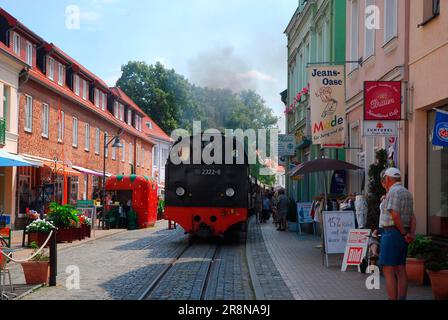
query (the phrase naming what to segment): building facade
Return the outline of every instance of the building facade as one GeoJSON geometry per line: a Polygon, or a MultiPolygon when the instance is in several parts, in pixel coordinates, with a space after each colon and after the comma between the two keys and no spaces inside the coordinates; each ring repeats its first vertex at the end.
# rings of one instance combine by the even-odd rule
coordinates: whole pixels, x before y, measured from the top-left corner
{"type": "MultiPolygon", "coordinates": [[[[364,172],[349,172],[349,191],[353,193],[363,193],[367,191],[369,166],[375,162],[375,153],[381,149],[386,149],[390,157],[406,176],[406,184],[408,179],[407,162],[407,139],[408,125],[406,120],[407,114],[403,109],[402,117],[403,121],[398,121],[398,136],[389,138],[379,137],[365,137],[363,132],[364,118],[364,81],[399,81],[403,83],[403,89],[402,96],[406,97],[408,74],[409,48],[409,1],[389,0],[347,0],[346,61],[356,61],[360,60],[362,64],[351,63],[347,64],[346,81],[346,96],[347,142],[348,148],[346,152],[347,161],[364,168],[364,172]],[[377,18],[373,14],[367,15],[366,10],[372,5],[376,5],[379,9],[377,18]],[[367,28],[366,23],[378,24],[373,28],[367,28]],[[375,18],[374,22],[365,20],[375,18]]],[[[402,101],[403,107],[409,103],[406,98],[402,101]]]]}
{"type": "MultiPolygon", "coordinates": [[[[346,6],[345,1],[331,0],[300,0],[298,7],[285,32],[288,40],[288,79],[286,121],[286,129],[287,133],[296,137],[297,152],[295,157],[288,158],[286,169],[287,172],[293,169],[297,164],[317,159],[322,157],[335,158],[344,160],[345,154],[344,150],[324,149],[311,143],[310,110],[309,98],[307,94],[308,80],[308,64],[339,64],[345,62],[345,34],[337,31],[345,28],[346,6]]],[[[301,202],[309,201],[324,192],[324,187],[316,173],[302,178],[292,178],[287,175],[286,186],[289,195],[295,200],[301,202]]]]}
{"type": "Polygon", "coordinates": [[[417,217],[417,228],[419,233],[426,233],[433,236],[448,239],[448,148],[434,147],[432,143],[436,109],[448,111],[448,82],[447,78],[448,62],[448,1],[424,0],[410,1],[410,42],[409,71],[410,75],[409,138],[409,188],[415,196],[415,210],[417,217]]]}
{"type": "MultiPolygon", "coordinates": [[[[19,78],[20,72],[28,65],[16,57],[10,48],[0,43],[0,95],[2,98],[2,103],[0,107],[0,150],[9,154],[18,155],[18,119],[19,115],[18,100],[19,78]]],[[[16,209],[16,181],[17,167],[0,167],[0,214],[6,215],[13,224],[14,222],[14,213],[16,209]]]]}
{"type": "Polygon", "coordinates": [[[13,125],[18,142],[15,152],[35,166],[17,169],[15,174],[17,203],[15,210],[10,210],[22,218],[29,209],[40,211],[42,204],[51,201],[62,203],[74,203],[79,200],[96,199],[101,195],[103,171],[105,168],[107,175],[124,175],[135,174],[149,177],[153,175],[153,158],[152,154],[155,143],[145,132],[143,119],[150,119],[120,88],[109,88],[106,83],[53,44],[46,42],[2,9],[0,15],[0,45],[9,50],[14,58],[24,64],[17,72],[15,84],[9,85],[13,98],[9,101],[17,103],[17,115],[14,120],[10,112],[13,125]],[[122,147],[112,148],[117,137],[122,147]],[[16,95],[12,90],[17,87],[16,95]]]}

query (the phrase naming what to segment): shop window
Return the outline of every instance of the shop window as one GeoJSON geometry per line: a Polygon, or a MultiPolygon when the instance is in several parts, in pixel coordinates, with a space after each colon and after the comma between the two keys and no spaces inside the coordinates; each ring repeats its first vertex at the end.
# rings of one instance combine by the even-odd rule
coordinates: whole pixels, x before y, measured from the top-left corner
{"type": "Polygon", "coordinates": [[[69,194],[70,198],[69,201],[72,205],[76,204],[77,200],[78,200],[78,196],[79,182],[78,177],[70,177],[69,180],[69,188],[70,186],[69,194]]]}
{"type": "MultiPolygon", "coordinates": [[[[428,169],[428,200],[428,233],[433,236],[448,238],[448,148],[437,147],[432,145],[432,139],[435,123],[436,112],[433,111],[428,114],[428,135],[429,139],[428,144],[428,161],[427,165],[428,169]]],[[[448,111],[448,106],[444,110],[448,111]]]]}

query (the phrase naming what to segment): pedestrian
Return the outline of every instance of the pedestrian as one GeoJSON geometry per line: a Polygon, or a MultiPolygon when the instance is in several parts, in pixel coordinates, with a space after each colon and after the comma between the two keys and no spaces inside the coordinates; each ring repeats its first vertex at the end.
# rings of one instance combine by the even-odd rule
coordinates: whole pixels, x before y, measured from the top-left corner
{"type": "Polygon", "coordinates": [[[262,219],[262,204],[263,198],[261,190],[262,189],[258,187],[256,188],[255,203],[255,207],[256,219],[257,223],[260,223],[262,219]]]}
{"type": "Polygon", "coordinates": [[[416,221],[413,206],[413,196],[405,187],[401,185],[401,172],[395,168],[390,168],[385,172],[383,183],[387,193],[385,200],[385,209],[382,214],[380,220],[380,224],[383,228],[380,251],[380,263],[383,268],[389,300],[406,300],[407,295],[408,285],[406,270],[406,263],[408,244],[414,241],[415,237],[416,221]]]}
{"type": "Polygon", "coordinates": [[[286,231],[286,227],[287,221],[286,223],[288,208],[288,199],[283,188],[279,192],[278,202],[277,207],[277,211],[279,222],[279,226],[278,231],[286,231]]]}
{"type": "Polygon", "coordinates": [[[262,218],[262,223],[266,223],[270,218],[270,215],[272,211],[272,201],[270,195],[268,191],[266,191],[263,198],[262,218]]]}

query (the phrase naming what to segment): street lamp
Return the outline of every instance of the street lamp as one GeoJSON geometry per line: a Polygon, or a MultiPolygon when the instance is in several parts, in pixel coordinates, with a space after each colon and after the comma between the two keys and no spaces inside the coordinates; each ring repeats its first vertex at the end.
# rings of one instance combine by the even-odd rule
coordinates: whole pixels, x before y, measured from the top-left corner
{"type": "Polygon", "coordinates": [[[109,141],[107,141],[107,136],[108,135],[104,134],[104,140],[103,161],[103,180],[102,191],[103,215],[103,219],[105,218],[106,210],[106,185],[105,187],[106,181],[106,153],[109,145],[112,143],[112,148],[123,148],[123,146],[120,141],[120,137],[121,133],[119,133],[119,134],[115,136],[109,141]]]}

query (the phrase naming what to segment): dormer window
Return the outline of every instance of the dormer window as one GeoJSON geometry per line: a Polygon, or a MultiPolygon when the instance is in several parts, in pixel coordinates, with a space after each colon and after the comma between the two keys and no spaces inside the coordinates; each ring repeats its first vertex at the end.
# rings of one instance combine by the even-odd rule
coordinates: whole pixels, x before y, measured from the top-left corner
{"type": "Polygon", "coordinates": [[[49,62],[48,75],[49,79],[53,81],[54,79],[55,60],[51,57],[49,57],[49,62]]]}
{"type": "Polygon", "coordinates": [[[132,126],[132,110],[130,109],[128,109],[127,116],[127,124],[131,126],[132,126]]]}
{"type": "Polygon", "coordinates": [[[102,93],[102,110],[104,111],[106,109],[107,99],[107,95],[108,94],[102,93]]]}
{"type": "Polygon", "coordinates": [[[79,96],[80,92],[80,80],[78,75],[74,75],[74,91],[77,96],[79,96]]]}
{"type": "Polygon", "coordinates": [[[99,108],[100,106],[100,93],[99,89],[95,89],[94,101],[95,105],[95,106],[99,108]]]}
{"type": "Polygon", "coordinates": [[[26,47],[26,61],[28,65],[33,66],[33,45],[29,42],[27,42],[26,47]]]}
{"type": "Polygon", "coordinates": [[[61,86],[63,86],[65,82],[64,79],[65,72],[65,68],[63,64],[59,63],[58,66],[58,84],[61,86]]]}
{"type": "Polygon", "coordinates": [[[20,37],[17,33],[14,32],[13,35],[13,50],[16,55],[20,55],[21,46],[20,45],[21,38],[20,37]]]}
{"type": "Polygon", "coordinates": [[[115,101],[114,104],[114,115],[116,119],[119,119],[119,105],[117,101],[115,101]]]}
{"type": "Polygon", "coordinates": [[[83,86],[82,98],[85,100],[87,100],[88,88],[88,82],[86,80],[82,80],[83,86]]]}
{"type": "Polygon", "coordinates": [[[124,109],[124,105],[120,104],[120,106],[119,119],[122,121],[124,121],[124,116],[125,112],[124,109]]]}
{"type": "Polygon", "coordinates": [[[146,122],[146,125],[148,129],[153,129],[152,123],[150,122],[146,122]]]}

